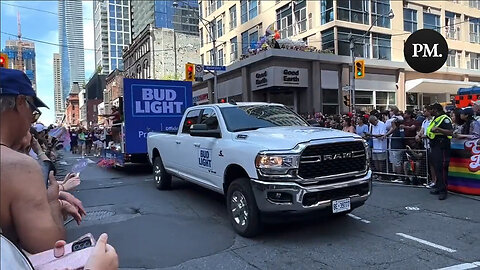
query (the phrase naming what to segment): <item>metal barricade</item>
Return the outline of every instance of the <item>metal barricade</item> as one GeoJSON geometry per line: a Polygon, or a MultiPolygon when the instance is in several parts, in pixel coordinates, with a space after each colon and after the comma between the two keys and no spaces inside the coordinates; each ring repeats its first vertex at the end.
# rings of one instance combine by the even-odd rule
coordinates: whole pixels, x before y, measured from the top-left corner
{"type": "Polygon", "coordinates": [[[410,147],[408,143],[406,145],[403,149],[392,149],[392,140],[402,139],[404,142],[412,142],[416,138],[384,138],[388,140],[387,149],[381,152],[377,151],[380,149],[371,149],[372,153],[370,156],[370,164],[376,180],[392,181],[401,183],[417,185],[430,184],[431,180],[429,168],[429,159],[427,150],[419,147],[410,147]]]}

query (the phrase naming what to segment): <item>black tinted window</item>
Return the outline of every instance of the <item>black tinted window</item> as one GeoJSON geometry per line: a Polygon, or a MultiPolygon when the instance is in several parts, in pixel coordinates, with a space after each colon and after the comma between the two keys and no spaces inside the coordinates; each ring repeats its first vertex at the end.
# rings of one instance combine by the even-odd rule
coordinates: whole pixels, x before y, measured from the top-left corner
{"type": "Polygon", "coordinates": [[[218,129],[218,120],[214,110],[209,108],[203,111],[202,116],[200,122],[200,124],[206,124],[208,129],[210,130],[214,130],[218,129]]]}
{"type": "Polygon", "coordinates": [[[308,123],[295,113],[289,109],[283,106],[261,105],[254,105],[250,106],[243,106],[222,108],[221,111],[228,130],[232,132],[247,130],[252,130],[265,127],[286,126],[308,126],[308,123]]]}
{"type": "Polygon", "coordinates": [[[197,124],[199,115],[200,115],[200,110],[193,110],[188,113],[184,122],[183,128],[182,129],[182,133],[190,133],[190,129],[191,125],[196,124],[197,124]]]}

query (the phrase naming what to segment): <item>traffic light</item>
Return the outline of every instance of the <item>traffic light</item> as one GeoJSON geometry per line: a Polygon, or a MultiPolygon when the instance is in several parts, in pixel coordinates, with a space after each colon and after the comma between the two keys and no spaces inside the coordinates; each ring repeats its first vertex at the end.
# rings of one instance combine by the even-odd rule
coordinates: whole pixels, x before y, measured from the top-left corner
{"type": "Polygon", "coordinates": [[[185,81],[195,81],[195,64],[187,63],[185,66],[185,81]]]}
{"type": "Polygon", "coordinates": [[[365,61],[363,60],[356,60],[355,62],[354,69],[355,75],[355,79],[360,79],[365,77],[365,61]]]}
{"type": "Polygon", "coordinates": [[[344,102],[345,106],[350,107],[351,103],[350,105],[350,97],[348,96],[343,96],[344,99],[343,104],[344,102]]]}
{"type": "Polygon", "coordinates": [[[0,67],[4,68],[8,68],[8,66],[9,60],[7,55],[3,53],[1,53],[0,56],[0,67]]]}

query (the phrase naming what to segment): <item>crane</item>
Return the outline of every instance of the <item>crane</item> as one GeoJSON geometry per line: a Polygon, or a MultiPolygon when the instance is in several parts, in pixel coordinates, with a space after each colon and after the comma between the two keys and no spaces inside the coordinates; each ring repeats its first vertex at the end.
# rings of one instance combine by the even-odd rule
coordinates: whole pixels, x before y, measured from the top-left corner
{"type": "Polygon", "coordinates": [[[17,44],[17,56],[15,66],[16,69],[21,70],[25,72],[25,68],[23,64],[23,43],[21,39],[22,36],[21,31],[21,27],[20,14],[21,13],[17,12],[17,26],[18,30],[17,35],[18,39],[17,44]]]}

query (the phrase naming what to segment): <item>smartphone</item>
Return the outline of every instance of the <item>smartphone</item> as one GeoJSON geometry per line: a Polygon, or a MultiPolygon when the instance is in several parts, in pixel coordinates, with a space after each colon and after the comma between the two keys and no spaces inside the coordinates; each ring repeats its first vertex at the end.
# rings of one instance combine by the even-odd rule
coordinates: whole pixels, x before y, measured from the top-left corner
{"type": "Polygon", "coordinates": [[[58,258],[54,254],[54,248],[40,253],[34,254],[29,256],[30,261],[36,270],[43,269],[80,269],[84,267],[96,243],[95,239],[91,233],[87,233],[73,242],[69,243],[64,246],[64,255],[58,258]]]}

